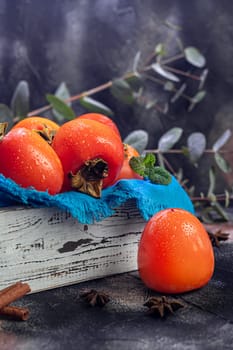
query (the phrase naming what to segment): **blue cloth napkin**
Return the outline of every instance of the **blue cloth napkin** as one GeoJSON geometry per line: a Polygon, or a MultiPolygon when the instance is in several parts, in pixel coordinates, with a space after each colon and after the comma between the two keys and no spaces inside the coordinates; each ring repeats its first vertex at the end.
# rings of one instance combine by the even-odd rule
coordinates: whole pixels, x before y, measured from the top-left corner
{"type": "Polygon", "coordinates": [[[81,223],[86,224],[90,224],[103,219],[114,214],[114,210],[130,199],[134,199],[137,207],[142,217],[146,220],[150,219],[156,212],[166,208],[182,208],[194,214],[194,209],[190,198],[174,177],[169,185],[161,185],[153,184],[148,181],[142,180],[120,180],[115,185],[103,190],[101,198],[97,199],[85,194],[73,191],[62,193],[55,195],[51,195],[46,192],[41,192],[31,188],[22,188],[9,178],[6,178],[0,173],[0,207],[20,204],[33,207],[56,207],[62,210],[66,210],[81,223]]]}

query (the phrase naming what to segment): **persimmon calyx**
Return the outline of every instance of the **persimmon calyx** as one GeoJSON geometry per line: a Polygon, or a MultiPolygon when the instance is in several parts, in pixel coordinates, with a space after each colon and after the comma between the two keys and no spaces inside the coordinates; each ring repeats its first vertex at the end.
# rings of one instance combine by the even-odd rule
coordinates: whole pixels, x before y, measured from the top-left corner
{"type": "Polygon", "coordinates": [[[100,198],[103,185],[103,179],[108,176],[108,164],[104,160],[100,158],[95,159],[86,161],[82,168],[74,175],[71,171],[69,174],[72,189],[92,196],[96,198],[100,198]]]}
{"type": "Polygon", "coordinates": [[[6,133],[6,130],[8,126],[8,123],[6,122],[1,122],[0,125],[0,141],[2,140],[6,133]]]}
{"type": "Polygon", "coordinates": [[[39,130],[37,129],[33,129],[33,131],[39,134],[48,144],[52,144],[53,139],[56,133],[56,130],[50,130],[45,123],[43,129],[39,130]]]}

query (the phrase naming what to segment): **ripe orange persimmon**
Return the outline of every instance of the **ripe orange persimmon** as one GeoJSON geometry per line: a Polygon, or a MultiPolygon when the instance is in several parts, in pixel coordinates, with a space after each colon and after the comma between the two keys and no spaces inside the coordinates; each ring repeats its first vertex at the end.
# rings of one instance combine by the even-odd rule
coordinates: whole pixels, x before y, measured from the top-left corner
{"type": "Polygon", "coordinates": [[[30,117],[27,117],[21,120],[15,124],[12,128],[12,129],[24,127],[24,128],[38,132],[44,139],[50,143],[51,143],[52,139],[59,128],[60,126],[55,122],[47,118],[38,116],[34,116],[30,117]]]}
{"type": "Polygon", "coordinates": [[[0,142],[0,152],[1,156],[0,171],[4,176],[10,178],[23,187],[33,187],[39,191],[47,191],[51,194],[57,194],[61,189],[63,182],[64,175],[62,165],[57,155],[50,145],[41,137],[33,131],[25,128],[16,128],[11,130],[4,136],[0,142]]]}
{"type": "Polygon", "coordinates": [[[139,244],[138,253],[138,266],[140,277],[148,287],[159,292],[166,293],[181,293],[193,290],[204,286],[211,279],[214,269],[214,254],[212,245],[209,237],[204,227],[197,217],[187,211],[180,209],[165,209],[154,215],[148,222],[145,227],[139,244]]]}
{"type": "Polygon", "coordinates": [[[89,119],[94,120],[109,126],[110,127],[120,136],[120,134],[119,130],[117,126],[113,121],[112,119],[105,115],[98,113],[87,113],[77,117],[80,118],[85,119],[89,119]]]}
{"type": "Polygon", "coordinates": [[[117,181],[121,179],[143,179],[143,177],[138,174],[135,172],[134,172],[129,163],[130,159],[133,157],[138,157],[139,155],[138,151],[132,146],[128,144],[124,144],[124,161],[120,172],[116,180],[117,181]]]}
{"type": "Polygon", "coordinates": [[[105,188],[113,184],[123,164],[124,156],[123,145],[121,139],[118,135],[112,128],[97,121],[89,119],[77,118],[62,125],[57,132],[51,145],[58,155],[62,163],[64,171],[64,177],[63,191],[76,190],[99,197],[102,188],[105,188]]]}

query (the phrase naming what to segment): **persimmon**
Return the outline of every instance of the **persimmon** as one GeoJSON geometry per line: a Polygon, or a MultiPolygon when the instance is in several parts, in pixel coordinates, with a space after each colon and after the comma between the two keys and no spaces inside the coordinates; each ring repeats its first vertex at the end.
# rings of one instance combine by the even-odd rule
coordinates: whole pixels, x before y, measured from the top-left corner
{"type": "Polygon", "coordinates": [[[122,167],[118,176],[116,180],[117,181],[121,179],[143,179],[143,177],[136,173],[131,167],[129,163],[130,159],[133,157],[138,157],[139,155],[138,151],[132,146],[128,144],[124,144],[124,161],[122,167]]]}
{"type": "Polygon", "coordinates": [[[94,120],[109,126],[110,127],[120,136],[120,132],[115,122],[109,117],[105,115],[98,113],[85,113],[87,114],[80,115],[78,118],[94,120]]]}
{"type": "Polygon", "coordinates": [[[28,117],[21,120],[15,124],[12,128],[12,129],[24,127],[24,128],[35,131],[41,136],[49,143],[51,143],[52,139],[59,128],[60,126],[55,122],[47,118],[38,116],[31,116],[33,117],[28,117]]]}
{"type": "Polygon", "coordinates": [[[79,118],[75,119],[65,123],[60,127],[55,136],[52,143],[53,148],[59,157],[62,163],[64,172],[64,178],[63,191],[76,190],[86,193],[96,197],[100,197],[102,188],[105,188],[113,184],[121,169],[124,158],[124,154],[123,145],[121,139],[113,129],[106,125],[94,120],[79,118]]]}
{"type": "Polygon", "coordinates": [[[148,287],[159,292],[166,293],[181,293],[200,288],[207,284],[211,278],[214,270],[214,254],[211,242],[207,232],[202,224],[195,215],[185,210],[184,209],[166,209],[159,212],[152,217],[146,224],[139,243],[138,252],[138,264],[139,274],[142,280],[148,287]]]}
{"type": "Polygon", "coordinates": [[[63,182],[64,175],[62,165],[56,153],[48,143],[35,132],[22,127],[18,127],[10,130],[0,141],[0,153],[1,157],[0,166],[0,172],[6,177],[10,178],[16,182],[16,183],[25,188],[32,187],[39,191],[48,191],[51,195],[60,192],[63,182]]]}

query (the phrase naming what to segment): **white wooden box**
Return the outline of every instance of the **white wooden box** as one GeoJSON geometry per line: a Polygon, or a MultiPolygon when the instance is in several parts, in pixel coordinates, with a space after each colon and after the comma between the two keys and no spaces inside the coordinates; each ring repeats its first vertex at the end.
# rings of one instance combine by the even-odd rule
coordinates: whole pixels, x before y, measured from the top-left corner
{"type": "Polygon", "coordinates": [[[91,225],[82,225],[68,213],[54,208],[36,208],[13,207],[1,208],[0,213],[0,289],[20,280],[29,283],[32,292],[36,292],[115,274],[137,270],[137,253],[138,245],[145,222],[138,211],[133,201],[129,201],[118,209],[113,216],[91,225]]]}

